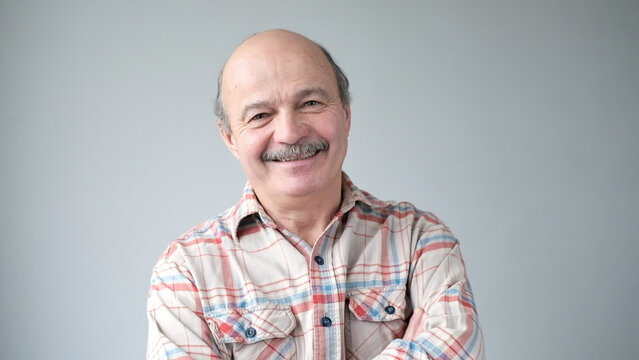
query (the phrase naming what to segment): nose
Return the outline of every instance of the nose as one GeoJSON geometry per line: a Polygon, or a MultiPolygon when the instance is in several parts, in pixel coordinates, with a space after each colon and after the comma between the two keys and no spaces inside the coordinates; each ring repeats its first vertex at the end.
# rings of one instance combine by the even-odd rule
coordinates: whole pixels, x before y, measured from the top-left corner
{"type": "Polygon", "coordinates": [[[309,127],[302,117],[302,116],[291,111],[281,111],[276,117],[274,122],[275,128],[273,137],[275,142],[289,144],[294,144],[309,134],[309,127]]]}

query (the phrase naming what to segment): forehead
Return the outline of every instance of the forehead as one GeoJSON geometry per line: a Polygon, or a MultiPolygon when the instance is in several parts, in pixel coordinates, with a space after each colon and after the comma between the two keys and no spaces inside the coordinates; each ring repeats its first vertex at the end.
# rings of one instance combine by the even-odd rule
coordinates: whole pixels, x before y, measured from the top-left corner
{"type": "Polygon", "coordinates": [[[308,88],[321,88],[331,94],[337,92],[337,81],[331,65],[324,54],[318,46],[308,40],[292,39],[268,39],[264,41],[256,41],[240,46],[233,54],[225,66],[223,73],[221,90],[225,108],[229,112],[234,112],[234,107],[241,106],[242,102],[259,100],[253,97],[263,97],[284,96],[308,88]]]}

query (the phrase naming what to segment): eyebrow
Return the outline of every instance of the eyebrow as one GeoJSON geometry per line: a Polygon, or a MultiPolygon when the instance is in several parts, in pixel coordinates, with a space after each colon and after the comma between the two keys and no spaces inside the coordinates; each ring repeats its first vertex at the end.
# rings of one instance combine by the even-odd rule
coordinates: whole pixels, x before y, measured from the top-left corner
{"type": "Polygon", "coordinates": [[[330,98],[330,96],[328,92],[324,89],[319,87],[314,87],[312,88],[304,89],[295,94],[295,98],[297,99],[301,99],[312,95],[317,95],[324,99],[326,99],[330,98]]]}
{"type": "MultiPolygon", "coordinates": [[[[301,99],[309,96],[316,95],[324,99],[330,98],[329,93],[325,89],[318,87],[309,88],[303,89],[294,94],[293,98],[297,101],[301,99]]],[[[242,109],[241,116],[242,120],[246,118],[248,112],[256,108],[266,107],[270,105],[269,101],[264,100],[248,104],[242,109]]]]}
{"type": "Polygon", "coordinates": [[[269,105],[269,101],[259,101],[257,102],[251,103],[244,107],[242,110],[240,119],[243,121],[245,119],[248,112],[253,109],[256,108],[264,107],[269,105]]]}

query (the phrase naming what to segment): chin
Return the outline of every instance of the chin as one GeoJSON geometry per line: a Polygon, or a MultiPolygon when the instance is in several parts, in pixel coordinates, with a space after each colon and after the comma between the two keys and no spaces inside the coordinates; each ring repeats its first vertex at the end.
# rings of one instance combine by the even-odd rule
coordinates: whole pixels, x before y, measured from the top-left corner
{"type": "Polygon", "coordinates": [[[298,197],[310,195],[320,190],[322,186],[318,186],[315,184],[310,184],[307,182],[302,182],[296,179],[295,181],[285,181],[281,182],[279,188],[279,192],[284,195],[291,196],[298,196],[298,197]]]}

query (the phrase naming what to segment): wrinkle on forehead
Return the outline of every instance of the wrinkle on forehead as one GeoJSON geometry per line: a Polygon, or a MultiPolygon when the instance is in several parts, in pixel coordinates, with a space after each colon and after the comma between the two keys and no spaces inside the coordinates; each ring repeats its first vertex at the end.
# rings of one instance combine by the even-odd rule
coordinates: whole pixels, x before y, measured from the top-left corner
{"type": "MultiPolygon", "coordinates": [[[[223,99],[228,100],[236,94],[245,97],[239,105],[243,107],[250,103],[263,101],[286,95],[282,93],[278,94],[263,93],[264,85],[276,79],[286,80],[286,86],[291,88],[326,86],[337,89],[337,82],[330,64],[321,50],[315,43],[301,35],[281,30],[274,30],[255,35],[244,42],[233,52],[223,70],[222,87],[223,99]],[[307,72],[299,70],[307,68],[307,72]]],[[[224,106],[228,112],[233,111],[228,107],[224,106]]]]}
{"type": "Polygon", "coordinates": [[[308,68],[317,67],[331,74],[332,69],[324,55],[318,47],[313,43],[305,43],[281,42],[273,40],[268,42],[259,42],[255,44],[245,44],[241,46],[234,52],[224,68],[223,73],[223,85],[234,77],[244,75],[251,77],[258,77],[263,74],[274,73],[271,75],[277,76],[285,74],[291,64],[300,61],[308,63],[308,68]]]}

